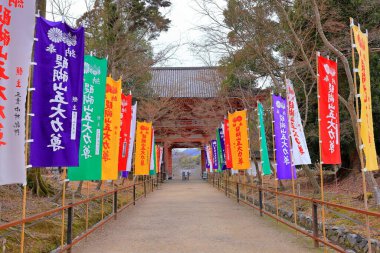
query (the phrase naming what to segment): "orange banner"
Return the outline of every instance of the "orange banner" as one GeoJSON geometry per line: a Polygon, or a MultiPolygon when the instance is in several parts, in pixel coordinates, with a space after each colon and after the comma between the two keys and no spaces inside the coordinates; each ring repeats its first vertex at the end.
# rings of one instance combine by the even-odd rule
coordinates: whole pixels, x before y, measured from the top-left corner
{"type": "Polygon", "coordinates": [[[135,170],[134,174],[137,175],[149,175],[150,168],[151,154],[151,150],[152,144],[151,146],[152,136],[152,123],[144,122],[137,122],[136,135],[136,140],[135,163],[135,170]]]}
{"type": "Polygon", "coordinates": [[[359,55],[358,69],[360,81],[360,97],[361,111],[360,115],[361,119],[360,135],[362,140],[363,145],[363,149],[366,159],[366,163],[365,167],[367,171],[373,171],[378,170],[378,167],[376,149],[374,139],[373,123],[372,112],[372,104],[371,93],[370,78],[369,55],[368,42],[368,38],[367,34],[362,33],[360,29],[356,26],[353,26],[353,30],[356,48],[359,55]]]}
{"type": "Polygon", "coordinates": [[[249,148],[248,133],[247,114],[247,110],[237,111],[231,115],[229,112],[228,116],[230,135],[230,143],[232,158],[232,164],[234,170],[245,170],[250,168],[250,159],[249,148]]]}
{"type": "Polygon", "coordinates": [[[106,82],[105,112],[104,117],[103,141],[102,162],[102,180],[116,180],[118,177],[118,166],[119,144],[120,131],[121,117],[121,78],[117,81],[113,80],[111,77],[107,77],[106,82]]]}

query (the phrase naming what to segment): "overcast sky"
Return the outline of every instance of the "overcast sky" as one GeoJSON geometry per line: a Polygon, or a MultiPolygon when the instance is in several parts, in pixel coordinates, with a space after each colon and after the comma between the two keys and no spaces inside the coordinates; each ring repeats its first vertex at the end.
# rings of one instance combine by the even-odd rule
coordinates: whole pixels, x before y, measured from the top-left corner
{"type": "MultiPolygon", "coordinates": [[[[191,50],[190,44],[193,42],[198,42],[202,41],[203,34],[195,28],[199,25],[206,25],[210,21],[197,12],[198,7],[193,0],[171,0],[172,6],[164,10],[165,13],[172,22],[171,22],[169,31],[162,33],[158,39],[153,42],[154,51],[157,52],[167,47],[174,46],[176,49],[174,55],[167,61],[159,65],[162,66],[174,66],[178,67],[191,66],[203,66],[207,65],[191,50]]],[[[72,4],[69,15],[68,15],[67,19],[72,22],[86,11],[85,0],[71,0],[72,4]]],[[[47,12],[47,17],[52,20],[53,17],[50,1],[48,0],[47,12]]],[[[55,20],[61,20],[61,17],[55,16],[55,20]]],[[[214,62],[216,63],[218,59],[214,58],[214,62]]],[[[224,2],[223,0],[219,0],[217,1],[224,2]]]]}

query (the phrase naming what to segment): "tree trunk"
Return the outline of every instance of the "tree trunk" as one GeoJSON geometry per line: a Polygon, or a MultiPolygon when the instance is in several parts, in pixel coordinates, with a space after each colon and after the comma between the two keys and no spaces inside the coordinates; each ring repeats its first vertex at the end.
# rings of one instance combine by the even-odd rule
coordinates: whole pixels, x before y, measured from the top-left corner
{"type": "MultiPolygon", "coordinates": [[[[61,197],[63,192],[63,188],[62,186],[58,193],[57,192],[51,200],[53,202],[58,202],[58,201],[61,197]]],[[[68,189],[69,181],[66,181],[65,183],[66,185],[65,184],[65,189],[68,189]]]]}
{"type": "Polygon", "coordinates": [[[80,181],[76,191],[75,192],[76,197],[77,196],[81,196],[81,193],[84,181],[80,181]]]}
{"type": "Polygon", "coordinates": [[[314,176],[313,172],[311,170],[308,165],[303,165],[302,167],[305,172],[306,176],[308,177],[310,182],[312,185],[314,192],[314,194],[316,194],[320,193],[320,186],[318,182],[314,176]]]}
{"type": "Polygon", "coordinates": [[[100,179],[96,188],[96,190],[100,191],[99,190],[101,189],[102,183],[104,181],[101,180],[100,179]]]}
{"type": "Polygon", "coordinates": [[[43,179],[41,171],[41,168],[31,168],[33,169],[28,170],[27,179],[27,184],[32,192],[34,194],[38,196],[39,197],[45,197],[54,194],[54,190],[52,186],[43,179]]]}

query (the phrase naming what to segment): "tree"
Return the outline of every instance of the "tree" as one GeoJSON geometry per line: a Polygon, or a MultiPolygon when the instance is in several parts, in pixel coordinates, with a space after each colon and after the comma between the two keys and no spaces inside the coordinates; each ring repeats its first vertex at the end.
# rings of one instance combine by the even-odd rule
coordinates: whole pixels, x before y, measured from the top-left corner
{"type": "MultiPolygon", "coordinates": [[[[199,46],[203,49],[211,47],[215,47],[225,51],[225,57],[220,61],[227,76],[225,86],[228,91],[240,90],[245,91],[260,87],[260,83],[271,80],[265,84],[272,87],[275,92],[284,93],[284,77],[290,78],[294,84],[306,134],[313,161],[319,160],[318,143],[318,124],[316,111],[309,109],[317,107],[316,88],[315,56],[317,49],[324,54],[332,53],[343,62],[339,72],[341,112],[341,132],[342,146],[343,166],[353,168],[355,161],[348,158],[357,157],[358,137],[356,126],[356,115],[354,105],[354,91],[352,85],[352,76],[346,55],[350,55],[351,51],[348,26],[348,17],[352,16],[362,19],[371,33],[378,34],[379,29],[377,12],[371,10],[378,10],[380,4],[373,1],[320,1],[319,8],[316,2],[298,0],[294,1],[270,0],[229,0],[223,11],[223,20],[217,19],[218,15],[209,10],[220,10],[220,8],[207,8],[206,5],[215,5],[215,1],[209,0],[199,1],[202,13],[210,17],[214,21],[212,26],[200,28],[208,33],[205,42],[199,46]],[[228,42],[222,37],[227,34],[228,42]],[[343,27],[346,31],[342,32],[343,27]]],[[[370,177],[371,188],[376,192],[376,184],[371,173],[367,173],[370,177]]],[[[375,37],[370,41],[371,45],[377,48],[379,43],[375,37]]],[[[316,182],[310,170],[305,167],[305,172],[308,172],[310,180],[316,182]]],[[[377,71],[372,80],[375,84],[378,77],[377,71]]],[[[373,100],[377,102],[376,89],[373,93],[373,100]]],[[[379,111],[374,103],[374,115],[379,111]]],[[[317,190],[318,185],[314,184],[317,190]]]]}
{"type": "Polygon", "coordinates": [[[159,54],[159,58],[154,59],[150,41],[156,38],[160,33],[165,31],[169,28],[170,20],[164,17],[160,9],[170,7],[170,1],[160,0],[119,0],[115,1],[109,0],[96,0],[92,9],[83,14],[81,18],[78,19],[77,24],[83,24],[86,28],[86,49],[88,53],[92,52],[99,57],[108,57],[110,74],[115,78],[123,76],[123,87],[133,89],[136,84],[140,85],[149,79],[149,68],[165,57],[159,54]]]}

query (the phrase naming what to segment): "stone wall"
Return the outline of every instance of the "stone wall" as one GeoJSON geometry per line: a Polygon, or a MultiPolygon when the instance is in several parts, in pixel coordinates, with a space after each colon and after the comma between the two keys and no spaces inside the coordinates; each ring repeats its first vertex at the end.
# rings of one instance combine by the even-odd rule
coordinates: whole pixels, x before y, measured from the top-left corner
{"type": "MultiPolygon", "coordinates": [[[[362,235],[353,233],[349,231],[343,227],[326,225],[326,236],[330,241],[339,246],[347,250],[345,252],[356,253],[368,253],[368,241],[366,237],[362,235]]],[[[297,212],[297,222],[298,226],[302,227],[308,231],[312,234],[313,224],[312,217],[308,216],[302,212],[297,212]]],[[[293,212],[285,209],[279,208],[279,216],[285,220],[290,222],[294,222],[293,212]]],[[[372,249],[372,253],[380,253],[380,240],[371,239],[372,249]]],[[[264,207],[266,211],[276,215],[276,207],[270,204],[265,203],[264,207]]],[[[259,207],[259,199],[253,199],[252,196],[247,196],[247,201],[254,204],[255,206],[259,207]]],[[[319,234],[322,235],[322,224],[320,221],[318,224],[319,234]]],[[[240,193],[240,199],[245,199],[245,195],[242,193],[240,193]]],[[[230,191],[230,193],[235,195],[235,192],[230,191]]]]}

